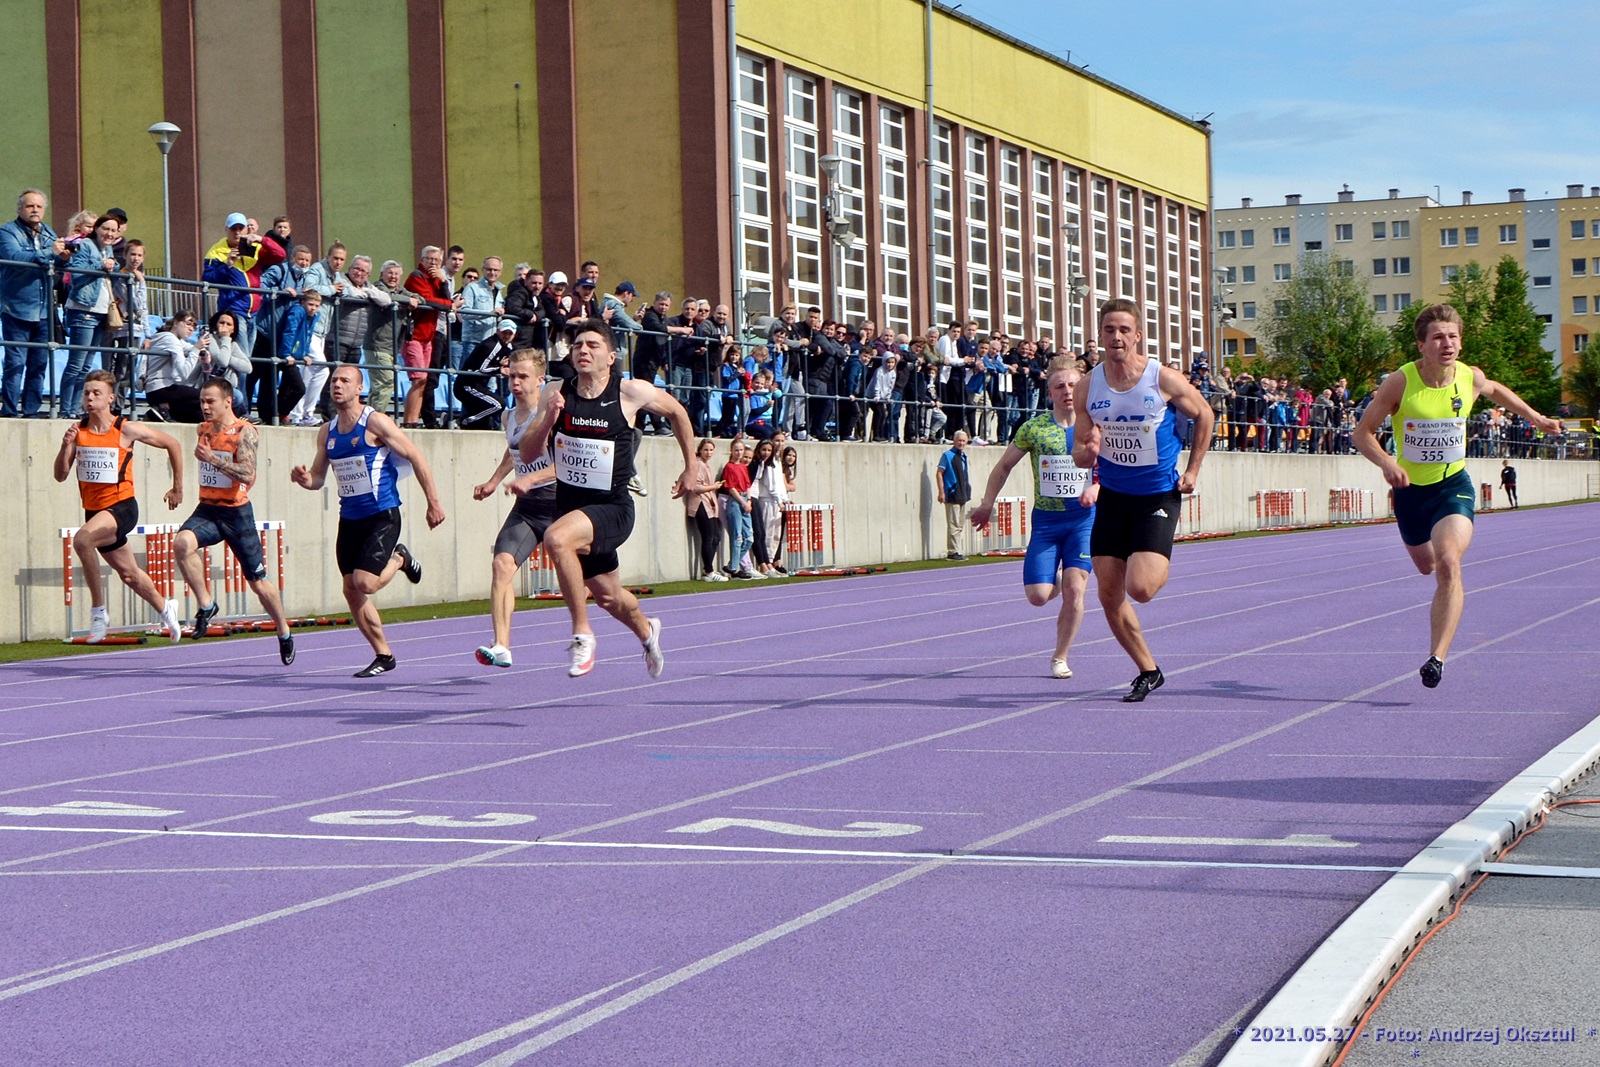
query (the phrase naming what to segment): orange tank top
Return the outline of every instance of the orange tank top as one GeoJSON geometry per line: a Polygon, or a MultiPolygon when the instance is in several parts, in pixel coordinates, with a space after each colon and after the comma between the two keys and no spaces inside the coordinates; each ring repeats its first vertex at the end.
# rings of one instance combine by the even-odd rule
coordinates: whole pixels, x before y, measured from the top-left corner
{"type": "MultiPolygon", "coordinates": [[[[201,461],[199,465],[199,499],[201,503],[223,506],[237,507],[247,502],[250,485],[235,481],[232,476],[210,464],[201,461]]],[[[224,430],[209,422],[201,423],[197,438],[223,460],[230,463],[234,460],[240,435],[249,423],[240,419],[224,430]]]]}
{"type": "Polygon", "coordinates": [[[123,417],[118,417],[106,432],[96,432],[80,423],[77,430],[76,461],[77,477],[84,508],[88,511],[100,511],[135,496],[132,474],[132,448],[123,445],[123,417]]]}

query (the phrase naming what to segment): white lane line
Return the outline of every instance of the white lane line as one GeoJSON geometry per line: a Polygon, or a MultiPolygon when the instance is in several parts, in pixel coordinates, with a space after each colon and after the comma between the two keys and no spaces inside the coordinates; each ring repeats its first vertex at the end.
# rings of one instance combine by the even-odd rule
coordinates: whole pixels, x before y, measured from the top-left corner
{"type": "Polygon", "coordinates": [[[543,741],[512,741],[502,742],[480,741],[435,741],[392,739],[362,739],[357,743],[364,744],[410,745],[429,746],[506,747],[523,747],[536,746],[547,743],[543,741]]]}
{"type": "Polygon", "coordinates": [[[1145,751],[1062,750],[1026,749],[996,748],[940,748],[935,751],[959,753],[1002,754],[1042,754],[1087,755],[1152,756],[1157,753],[1145,751]]]}
{"type": "Polygon", "coordinates": [[[484,859],[491,859],[527,848],[524,843],[445,863],[364,885],[137,950],[122,952],[102,960],[45,977],[40,977],[0,990],[0,1002],[42,989],[238,932],[438,874],[461,869],[484,859]]]}
{"type": "Polygon", "coordinates": [[[203,735],[197,734],[165,735],[128,734],[113,732],[109,732],[105,736],[116,738],[142,739],[177,740],[183,741],[192,740],[247,741],[273,741],[277,738],[264,736],[224,735],[203,735]]]}
{"type": "Polygon", "coordinates": [[[1341,840],[1325,834],[1290,834],[1280,838],[1211,837],[1197,837],[1146,835],[1110,835],[1099,838],[1097,843],[1114,844],[1143,844],[1147,845],[1283,847],[1300,848],[1357,848],[1362,842],[1341,840]]]}
{"type": "Polygon", "coordinates": [[[705,749],[756,750],[794,751],[830,751],[832,746],[789,746],[767,745],[730,745],[708,744],[646,744],[640,743],[633,747],[658,749],[663,748],[705,749]]]}
{"type": "Polygon", "coordinates": [[[609,802],[579,802],[472,800],[433,798],[411,798],[395,797],[388,799],[394,802],[403,803],[454,804],[486,806],[573,807],[606,808],[616,806],[609,802]]]}
{"type": "Polygon", "coordinates": [[[261,794],[204,793],[198,792],[174,792],[142,790],[90,789],[80,788],[72,791],[80,793],[140,796],[163,796],[186,797],[262,799],[278,799],[277,795],[261,794]]]}
{"type": "Polygon", "coordinates": [[[1420,760],[1425,761],[1433,760],[1502,761],[1508,758],[1503,756],[1447,755],[1435,754],[1372,754],[1348,752],[1334,753],[1267,753],[1270,758],[1354,759],[1363,761],[1385,759],[1420,760]]]}
{"type": "Polygon", "coordinates": [[[439,1067],[499,1042],[537,1028],[573,1011],[591,1001],[642,978],[652,972],[652,968],[528,1017],[506,1025],[410,1063],[405,1067],[439,1067]]]}
{"type": "Polygon", "coordinates": [[[10,978],[0,979],[0,986],[3,986],[49,974],[53,972],[73,967],[128,951],[136,946],[131,945],[125,947],[95,954],[70,961],[57,964],[10,978]]]}
{"type": "Polygon", "coordinates": [[[880,809],[851,809],[808,807],[786,807],[743,805],[731,805],[729,810],[803,812],[822,813],[857,814],[929,815],[942,816],[982,816],[989,813],[938,811],[890,810],[880,809]]]}

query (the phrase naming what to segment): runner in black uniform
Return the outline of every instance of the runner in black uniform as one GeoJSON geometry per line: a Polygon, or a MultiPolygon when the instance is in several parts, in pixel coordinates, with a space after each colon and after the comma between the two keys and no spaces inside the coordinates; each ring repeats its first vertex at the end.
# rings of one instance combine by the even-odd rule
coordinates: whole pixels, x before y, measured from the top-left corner
{"type": "Polygon", "coordinates": [[[522,437],[518,453],[525,464],[536,461],[550,445],[557,474],[556,519],[545,532],[544,544],[554,566],[573,624],[569,676],[587,675],[595,663],[595,638],[589,621],[585,586],[598,605],[640,637],[650,677],[659,677],[664,667],[659,618],[646,618],[634,596],[620,583],[618,550],[633,530],[634,509],[627,485],[634,474],[634,420],[641,411],[666,417],[682,450],[684,469],[673,490],[675,498],[692,489],[691,463],[696,443],[688,413],[674,397],[649,383],[614,375],[615,348],[608,325],[592,320],[572,324],[574,336],[569,356],[576,377],[546,385],[540,398],[540,415],[533,429],[522,437]]]}

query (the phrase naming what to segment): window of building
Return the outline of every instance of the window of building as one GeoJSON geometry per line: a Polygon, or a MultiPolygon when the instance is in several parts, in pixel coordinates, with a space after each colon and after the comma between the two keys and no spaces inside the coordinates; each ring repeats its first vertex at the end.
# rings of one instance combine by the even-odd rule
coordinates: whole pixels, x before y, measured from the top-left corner
{"type": "MultiPolygon", "coordinates": [[[[1119,296],[1137,300],[1137,291],[1135,287],[1135,239],[1134,216],[1134,191],[1125,185],[1118,188],[1118,236],[1119,296]]],[[[1146,331],[1146,345],[1154,344],[1154,331],[1146,331]]]]}
{"type": "Polygon", "coordinates": [[[1094,303],[1097,307],[1110,297],[1109,221],[1108,212],[1109,185],[1107,179],[1095,178],[1091,182],[1092,280],[1094,303]]]}
{"type": "Polygon", "coordinates": [[[1451,284],[1455,282],[1459,275],[1459,265],[1445,265],[1441,267],[1441,284],[1451,284]]]}
{"type": "Polygon", "coordinates": [[[1460,236],[1459,228],[1441,228],[1440,233],[1440,243],[1441,247],[1454,247],[1458,245],[1460,236]]]}
{"type": "Polygon", "coordinates": [[[1572,297],[1572,314],[1576,316],[1588,315],[1589,300],[1587,296],[1580,295],[1572,297]]]}
{"type": "Polygon", "coordinates": [[[1165,330],[1170,343],[1180,343],[1183,336],[1182,314],[1183,302],[1183,285],[1181,248],[1183,232],[1183,212],[1181,206],[1170,202],[1166,206],[1163,245],[1164,263],[1162,271],[1166,313],[1165,330]]]}
{"type": "Polygon", "coordinates": [[[1233,266],[1224,267],[1219,269],[1222,271],[1221,284],[1229,285],[1236,284],[1237,280],[1237,267],[1233,266]]]}
{"type": "Polygon", "coordinates": [[[1002,243],[1000,265],[1004,301],[1000,310],[1003,326],[1008,336],[1016,337],[1021,334],[1024,324],[1023,270],[1024,252],[1024,228],[1021,150],[1004,144],[999,150],[1000,224],[1002,243]]]}
{"type": "Polygon", "coordinates": [[[1586,333],[1578,333],[1574,335],[1573,354],[1581,354],[1585,352],[1589,344],[1590,335],[1586,333]]]}
{"type": "Polygon", "coordinates": [[[1410,261],[1409,257],[1394,257],[1391,262],[1391,273],[1394,275],[1409,275],[1410,271],[1410,261]]]}
{"type": "MultiPolygon", "coordinates": [[[[836,185],[841,194],[842,215],[858,238],[867,237],[865,149],[865,128],[867,120],[863,95],[853,90],[834,88],[833,151],[843,158],[836,185]]],[[[832,254],[840,275],[834,279],[841,314],[847,321],[858,322],[870,317],[868,297],[868,241],[861,239],[836,250],[831,238],[824,242],[825,254],[832,254]]]]}
{"type": "Polygon", "coordinates": [[[766,60],[740,52],[738,59],[739,100],[737,105],[739,130],[737,174],[740,183],[739,226],[737,237],[747,288],[773,291],[772,214],[770,199],[770,146],[768,112],[768,76],[766,60]]]}
{"type": "Polygon", "coordinates": [[[1530,240],[1530,247],[1535,250],[1548,250],[1551,246],[1551,240],[1548,238],[1535,238],[1530,240]]]}
{"type": "Polygon", "coordinates": [[[1409,238],[1410,225],[1409,220],[1393,220],[1390,226],[1390,234],[1392,239],[1400,240],[1409,238]]]}
{"type": "Polygon", "coordinates": [[[964,170],[963,179],[966,220],[965,244],[967,260],[967,282],[965,297],[968,318],[977,321],[980,330],[986,332],[992,329],[991,306],[991,272],[989,189],[989,138],[969,131],[964,138],[964,170]]]}
{"type": "Polygon", "coordinates": [[[1161,215],[1159,199],[1152,194],[1144,194],[1142,198],[1141,226],[1142,256],[1141,268],[1142,272],[1143,297],[1149,328],[1146,334],[1158,343],[1161,336],[1160,308],[1161,268],[1159,220],[1161,215]]]}
{"type": "Polygon", "coordinates": [[[1274,314],[1280,317],[1286,316],[1289,312],[1290,308],[1290,302],[1286,300],[1276,300],[1274,303],[1274,314]]]}
{"type": "Polygon", "coordinates": [[[1385,240],[1387,237],[1387,223],[1384,221],[1374,221],[1372,224],[1372,236],[1373,240],[1385,240]]]}
{"type": "Polygon", "coordinates": [[[1551,286],[1552,282],[1551,276],[1532,276],[1531,283],[1534,288],[1547,288],[1551,286]]]}
{"type": "Polygon", "coordinates": [[[1275,227],[1273,231],[1274,245],[1281,246],[1289,245],[1291,241],[1290,227],[1275,227]]]}
{"type": "Polygon", "coordinates": [[[955,213],[952,130],[946,123],[935,123],[930,178],[933,218],[935,320],[941,324],[956,320],[955,241],[955,213]]]}
{"type": "Polygon", "coordinates": [[[1600,239],[1600,219],[1591,220],[1591,237],[1600,239]]]}
{"type": "Polygon", "coordinates": [[[1475,246],[1479,244],[1479,228],[1475,226],[1464,227],[1464,244],[1468,246],[1475,246]]]}
{"type": "Polygon", "coordinates": [[[1578,257],[1572,259],[1571,264],[1572,276],[1577,277],[1584,277],[1587,273],[1588,262],[1586,257],[1578,257]]]}
{"type": "Polygon", "coordinates": [[[1334,271],[1336,275],[1346,277],[1354,276],[1354,265],[1352,260],[1338,260],[1333,265],[1334,271]]]}
{"type": "Polygon", "coordinates": [[[911,332],[911,290],[907,137],[905,114],[900,108],[885,104],[879,104],[879,142],[880,250],[884,292],[883,316],[888,327],[898,332],[911,332]]]}
{"type": "Polygon", "coordinates": [[[1384,294],[1375,294],[1373,297],[1373,308],[1376,313],[1383,314],[1387,313],[1388,309],[1388,297],[1384,294]]]}
{"type": "Polygon", "coordinates": [[[1499,226],[1499,241],[1503,244],[1512,244],[1517,242],[1518,226],[1513,224],[1499,226]]]}
{"type": "Polygon", "coordinates": [[[1254,233],[1253,229],[1241,229],[1239,232],[1239,239],[1240,247],[1247,248],[1254,246],[1254,233]]]}
{"type": "Polygon", "coordinates": [[[1377,258],[1372,261],[1372,268],[1371,272],[1374,277],[1381,277],[1386,275],[1388,263],[1386,258],[1377,258]]]}
{"type": "MultiPolygon", "coordinates": [[[[1063,281],[1068,286],[1072,285],[1072,277],[1083,275],[1081,215],[1081,173],[1074,167],[1064,166],[1062,170],[1062,195],[1061,218],[1064,226],[1073,227],[1077,237],[1067,241],[1067,259],[1063,273],[1063,281]]],[[[1075,350],[1082,350],[1084,338],[1084,301],[1073,299],[1068,295],[1067,302],[1066,328],[1068,332],[1063,343],[1075,350]]]]}
{"type": "Polygon", "coordinates": [[[1412,303],[1412,299],[1410,293],[1400,293],[1394,295],[1392,302],[1393,310],[1397,312],[1402,311],[1409,307],[1412,303]]]}
{"type": "Polygon", "coordinates": [[[1237,356],[1239,349],[1239,340],[1236,338],[1223,338],[1223,355],[1230,357],[1237,356]]]}
{"type": "MultiPolygon", "coordinates": [[[[1205,346],[1205,331],[1204,300],[1201,265],[1203,248],[1202,241],[1202,215],[1190,211],[1187,218],[1188,238],[1188,293],[1189,297],[1188,346],[1191,351],[1198,351],[1205,346]]],[[[1174,341],[1178,339],[1178,332],[1174,330],[1174,341]]]]}
{"type": "Polygon", "coordinates": [[[1252,284],[1256,282],[1256,267],[1253,265],[1246,265],[1241,268],[1240,279],[1241,284],[1252,284]]]}
{"type": "Polygon", "coordinates": [[[1257,353],[1257,341],[1253,338],[1245,338],[1243,346],[1243,354],[1248,357],[1254,357],[1257,353]]]}
{"type": "Polygon", "coordinates": [[[1323,246],[1322,241],[1305,241],[1305,251],[1321,251],[1323,246]]]}
{"type": "Polygon", "coordinates": [[[1031,195],[1033,271],[1035,288],[1033,293],[1034,315],[1038,330],[1057,335],[1056,239],[1058,232],[1055,223],[1053,166],[1050,160],[1036,156],[1033,160],[1033,175],[1031,195]]]}
{"type": "Polygon", "coordinates": [[[1281,264],[1274,264],[1274,280],[1277,282],[1285,282],[1291,280],[1292,274],[1292,268],[1291,264],[1283,263],[1281,264]]]}
{"type": "Polygon", "coordinates": [[[1254,320],[1257,316],[1256,307],[1256,303],[1252,301],[1244,301],[1240,306],[1242,320],[1254,320]]]}
{"type": "Polygon", "coordinates": [[[1336,242],[1346,242],[1353,241],[1353,224],[1335,224],[1335,238],[1336,242]]]}
{"type": "Polygon", "coordinates": [[[1572,239],[1579,240],[1584,239],[1586,228],[1585,220],[1581,220],[1576,219],[1570,221],[1570,235],[1572,239]]]}
{"type": "Polygon", "coordinates": [[[785,76],[786,113],[784,119],[786,196],[788,213],[788,287],[790,299],[802,306],[822,304],[823,278],[822,273],[823,247],[818,138],[818,83],[814,77],[790,70],[785,76]]]}
{"type": "Polygon", "coordinates": [[[1236,247],[1235,239],[1236,235],[1234,230],[1226,230],[1217,232],[1217,247],[1225,249],[1231,249],[1236,247]]]}

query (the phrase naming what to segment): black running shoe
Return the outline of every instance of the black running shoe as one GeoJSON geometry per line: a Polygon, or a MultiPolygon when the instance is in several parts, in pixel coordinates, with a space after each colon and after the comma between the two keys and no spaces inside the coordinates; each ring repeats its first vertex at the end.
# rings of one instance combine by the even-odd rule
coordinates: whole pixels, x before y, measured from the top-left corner
{"type": "Polygon", "coordinates": [[[1424,686],[1430,689],[1438,687],[1442,679],[1442,673],[1443,663],[1437,657],[1431,656],[1420,669],[1419,673],[1424,686]]]}
{"type": "Polygon", "coordinates": [[[398,543],[395,548],[395,552],[402,560],[402,571],[411,583],[416,584],[421,582],[423,572],[421,564],[412,555],[407,547],[402,543],[398,543]]]}
{"type": "Polygon", "coordinates": [[[392,655],[379,655],[365,668],[352,675],[357,678],[371,678],[394,670],[398,664],[392,655]]]}
{"type": "Polygon", "coordinates": [[[294,662],[296,653],[293,634],[285,636],[278,636],[278,643],[280,659],[283,665],[288,666],[294,662]]]}
{"type": "Polygon", "coordinates": [[[218,614],[219,606],[214,599],[212,604],[205,608],[198,608],[195,613],[193,629],[191,635],[192,639],[199,640],[208,636],[209,628],[212,619],[218,614]]]}
{"type": "Polygon", "coordinates": [[[1143,671],[1133,680],[1131,691],[1122,698],[1122,702],[1142,702],[1150,693],[1164,684],[1164,677],[1159,668],[1148,671],[1143,671]]]}

